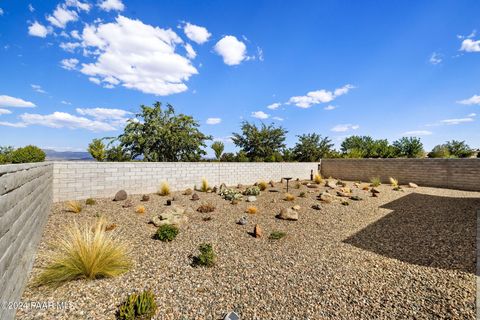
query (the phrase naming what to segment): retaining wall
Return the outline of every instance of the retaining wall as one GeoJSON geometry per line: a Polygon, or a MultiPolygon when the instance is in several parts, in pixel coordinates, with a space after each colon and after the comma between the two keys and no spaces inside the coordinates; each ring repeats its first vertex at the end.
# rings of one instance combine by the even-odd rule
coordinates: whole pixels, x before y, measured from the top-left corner
{"type": "Polygon", "coordinates": [[[211,162],[130,162],[126,163],[112,162],[54,162],[53,197],[55,202],[67,200],[82,199],[93,197],[109,197],[114,195],[118,190],[123,189],[132,194],[150,193],[157,192],[162,181],[167,181],[172,190],[181,190],[194,187],[194,185],[200,186],[202,178],[206,178],[211,186],[227,183],[227,185],[250,184],[260,180],[279,180],[283,177],[290,177],[304,179],[309,179],[311,170],[318,171],[318,163],[233,163],[211,162]]]}
{"type": "Polygon", "coordinates": [[[480,159],[476,158],[469,159],[323,159],[321,163],[321,170],[322,176],[327,177],[331,176],[340,179],[356,181],[368,181],[373,177],[379,177],[384,182],[388,182],[389,177],[393,177],[399,180],[400,184],[405,184],[412,182],[424,186],[447,188],[463,190],[480,191],[480,159]]]}
{"type": "Polygon", "coordinates": [[[0,166],[0,319],[13,319],[15,312],[8,303],[19,301],[31,269],[39,241],[50,211],[52,198],[53,165],[48,163],[35,164],[5,165],[0,166]]]}

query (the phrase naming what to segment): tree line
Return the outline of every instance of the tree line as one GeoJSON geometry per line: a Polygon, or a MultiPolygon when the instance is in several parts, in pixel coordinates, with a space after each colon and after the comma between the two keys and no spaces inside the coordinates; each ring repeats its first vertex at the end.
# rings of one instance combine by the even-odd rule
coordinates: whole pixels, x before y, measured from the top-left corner
{"type": "MultiPolygon", "coordinates": [[[[412,158],[422,158],[427,156],[434,158],[446,158],[453,157],[464,158],[473,156],[475,151],[463,141],[449,141],[444,144],[435,146],[432,151],[427,154],[420,139],[416,137],[403,137],[390,144],[387,139],[374,139],[368,136],[349,136],[341,144],[340,150],[335,149],[331,139],[315,133],[299,135],[294,147],[288,148],[285,143],[288,131],[280,126],[262,124],[258,126],[245,120],[241,125],[240,132],[232,133],[232,141],[240,149],[237,153],[224,152],[224,144],[219,141],[214,141],[211,146],[217,161],[232,162],[274,162],[289,161],[314,162],[324,158],[393,158],[397,157],[412,158]]],[[[152,107],[143,105],[133,119],[128,120],[123,133],[116,137],[107,137],[100,139],[94,139],[89,145],[88,150],[94,159],[98,161],[131,161],[135,159],[146,161],[201,161],[206,154],[207,140],[213,140],[211,136],[203,134],[199,129],[199,122],[192,117],[184,114],[176,114],[173,106],[168,104],[164,110],[160,102],[156,102],[152,107]]]]}

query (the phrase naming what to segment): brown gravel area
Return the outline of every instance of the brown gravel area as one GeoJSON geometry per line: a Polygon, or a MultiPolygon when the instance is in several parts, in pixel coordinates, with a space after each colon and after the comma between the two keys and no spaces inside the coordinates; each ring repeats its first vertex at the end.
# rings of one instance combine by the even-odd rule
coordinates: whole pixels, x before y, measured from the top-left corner
{"type": "Polygon", "coordinates": [[[21,301],[65,301],[71,303],[68,310],[52,308],[44,309],[22,308],[17,313],[17,319],[114,319],[117,306],[134,290],[152,289],[157,297],[158,310],[157,319],[220,319],[227,311],[236,310],[243,319],[475,319],[475,258],[476,210],[480,209],[480,193],[421,187],[414,189],[405,187],[403,192],[391,190],[390,186],[379,186],[381,192],[376,199],[365,191],[354,189],[364,199],[360,201],[350,201],[347,207],[338,201],[328,204],[319,202],[316,197],[325,187],[310,189],[304,186],[300,189],[290,188],[294,196],[306,191],[307,198],[297,198],[293,203],[284,201],[284,185],[276,184],[279,193],[263,191],[254,204],[260,212],[248,216],[248,225],[242,226],[235,223],[252,203],[241,202],[233,205],[214,194],[200,193],[200,201],[191,201],[190,197],[175,193],[175,203],[196,208],[206,200],[216,206],[215,212],[206,214],[195,212],[173,242],[167,243],[151,239],[156,229],[147,223],[152,215],[164,209],[167,198],[152,194],[149,202],[140,202],[141,195],[130,196],[134,206],[122,209],[122,202],[113,202],[109,199],[97,199],[97,205],[87,207],[79,214],[65,212],[65,203],[55,203],[46,227],[30,281],[46,262],[40,255],[46,253],[48,241],[64,231],[65,226],[75,220],[79,222],[93,221],[99,213],[118,226],[113,232],[130,244],[135,265],[131,271],[117,278],[88,281],[81,280],[68,283],[55,290],[27,287],[21,301]],[[195,268],[191,266],[191,256],[197,254],[198,244],[211,242],[219,258],[214,268],[195,268]],[[298,222],[275,219],[281,209],[295,204],[301,205],[298,222]],[[285,231],[287,236],[279,240],[268,240],[271,231],[285,231]],[[263,238],[255,238],[250,235],[256,223],[263,229],[263,238]],[[144,215],[134,213],[139,203],[147,207],[144,215]],[[321,210],[311,209],[312,204],[321,204],[321,210]],[[211,221],[204,221],[203,217],[212,217],[211,221]]]}

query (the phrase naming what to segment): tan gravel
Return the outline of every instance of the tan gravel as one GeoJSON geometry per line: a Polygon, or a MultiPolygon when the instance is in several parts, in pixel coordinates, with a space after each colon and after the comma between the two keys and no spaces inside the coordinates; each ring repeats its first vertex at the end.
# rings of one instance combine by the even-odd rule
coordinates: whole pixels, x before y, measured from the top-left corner
{"type": "Polygon", "coordinates": [[[226,311],[235,310],[246,319],[475,319],[475,256],[476,210],[480,209],[480,193],[420,187],[415,189],[405,187],[403,192],[391,190],[390,186],[380,186],[378,199],[348,183],[355,193],[363,197],[363,201],[351,201],[347,207],[338,201],[329,204],[321,203],[315,198],[325,187],[310,189],[303,186],[299,189],[291,188],[290,192],[298,196],[301,191],[308,193],[306,198],[297,197],[294,202],[284,202],[284,184],[274,185],[283,192],[262,192],[254,204],[260,212],[248,216],[248,223],[245,227],[236,223],[250,203],[243,202],[233,205],[214,194],[200,193],[200,201],[191,202],[190,197],[175,193],[175,203],[196,208],[206,200],[216,206],[215,212],[206,214],[195,212],[174,242],[166,243],[151,239],[156,229],[147,223],[151,215],[164,209],[167,198],[152,194],[149,202],[140,202],[141,195],[130,196],[134,203],[134,207],[122,208],[122,202],[114,202],[109,199],[97,199],[97,205],[87,207],[79,214],[65,212],[66,203],[55,203],[45,230],[30,281],[46,262],[40,255],[46,253],[47,242],[64,231],[65,226],[75,220],[81,222],[94,221],[98,212],[119,227],[113,231],[130,244],[135,265],[131,271],[117,278],[88,281],[81,280],[68,283],[55,290],[27,287],[22,302],[69,301],[70,309],[50,308],[46,309],[22,308],[17,313],[17,319],[114,319],[117,306],[133,291],[151,288],[157,296],[158,319],[220,319],[226,311]],[[191,260],[201,242],[211,242],[218,256],[217,265],[209,269],[191,267],[191,260]],[[275,219],[281,208],[301,205],[298,222],[275,219]],[[285,231],[287,236],[279,240],[268,240],[271,231],[285,231]],[[250,235],[256,223],[263,229],[263,238],[255,238],[250,235]],[[135,214],[135,206],[141,204],[146,207],[146,215],[135,214]],[[322,210],[311,209],[311,205],[319,203],[322,210]],[[203,217],[212,217],[211,221],[203,221],[203,217]]]}

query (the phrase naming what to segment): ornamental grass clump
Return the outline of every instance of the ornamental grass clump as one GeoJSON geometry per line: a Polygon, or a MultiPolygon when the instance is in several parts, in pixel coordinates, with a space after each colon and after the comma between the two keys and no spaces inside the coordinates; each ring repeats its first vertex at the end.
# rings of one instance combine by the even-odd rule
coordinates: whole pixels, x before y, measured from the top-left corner
{"type": "Polygon", "coordinates": [[[207,192],[209,188],[208,181],[206,178],[203,178],[201,184],[201,188],[199,189],[203,192],[207,192]]]}
{"type": "Polygon", "coordinates": [[[281,231],[272,231],[270,235],[269,234],[269,239],[274,240],[278,240],[286,236],[286,233],[281,231]]]}
{"type": "Polygon", "coordinates": [[[373,177],[370,179],[370,183],[372,187],[377,187],[381,185],[381,181],[379,177],[373,177]]]}
{"type": "Polygon", "coordinates": [[[125,302],[121,304],[117,313],[117,319],[122,320],[131,320],[140,319],[145,320],[153,318],[155,314],[157,309],[157,305],[155,300],[155,296],[152,291],[148,290],[139,293],[134,293],[128,296],[125,302]]]}
{"type": "Polygon", "coordinates": [[[87,200],[86,198],[85,204],[88,205],[95,205],[96,203],[96,201],[92,198],[88,198],[87,200]]]}
{"type": "Polygon", "coordinates": [[[285,193],[285,197],[284,200],[287,201],[293,201],[295,200],[295,196],[294,196],[291,194],[287,193],[286,195],[285,193]]]}
{"type": "Polygon", "coordinates": [[[107,225],[105,219],[99,218],[93,226],[86,225],[80,228],[76,223],[67,228],[67,233],[52,243],[52,247],[54,251],[48,254],[48,264],[34,281],[35,285],[40,286],[45,285],[58,286],[65,282],[78,279],[86,279],[90,280],[117,276],[128,271],[131,266],[131,262],[128,256],[129,251],[127,245],[119,240],[111,233],[106,233],[107,225]]]}
{"type": "Polygon", "coordinates": [[[166,225],[161,225],[157,230],[154,236],[155,239],[160,240],[166,242],[172,241],[175,239],[179,232],[179,230],[177,226],[169,224],[164,224],[166,225]]]}
{"type": "Polygon", "coordinates": [[[258,184],[258,189],[259,187],[260,191],[262,191],[266,190],[268,186],[267,182],[264,181],[260,181],[258,184]]]}
{"type": "Polygon", "coordinates": [[[77,201],[69,201],[67,204],[67,211],[75,213],[80,213],[82,210],[82,205],[77,201]]]}
{"type": "Polygon", "coordinates": [[[211,267],[215,265],[216,259],[216,255],[211,244],[207,243],[203,243],[199,247],[200,254],[193,259],[193,265],[196,266],[211,267]]]}
{"type": "Polygon", "coordinates": [[[164,181],[160,186],[159,191],[159,195],[164,196],[166,196],[170,194],[171,193],[169,184],[167,183],[169,182],[164,181]]]}
{"type": "Polygon", "coordinates": [[[314,175],[314,179],[313,179],[316,184],[321,184],[323,181],[323,179],[319,173],[317,173],[314,175]]]}
{"type": "Polygon", "coordinates": [[[204,213],[210,213],[214,211],[215,211],[216,207],[213,204],[209,203],[205,203],[201,205],[197,208],[198,213],[199,212],[204,213]]]}

